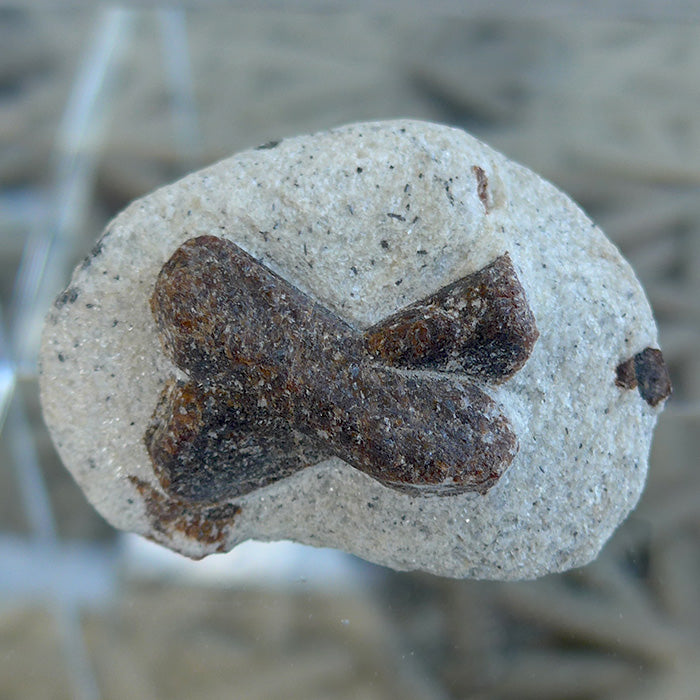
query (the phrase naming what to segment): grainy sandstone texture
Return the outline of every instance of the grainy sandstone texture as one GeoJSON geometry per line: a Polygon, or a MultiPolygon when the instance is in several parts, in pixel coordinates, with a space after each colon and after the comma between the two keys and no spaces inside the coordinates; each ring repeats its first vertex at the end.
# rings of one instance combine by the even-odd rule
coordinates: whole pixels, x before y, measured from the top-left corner
{"type": "Polygon", "coordinates": [[[61,456],[96,508],[116,527],[139,532],[192,557],[225,550],[246,539],[291,539],[315,545],[338,547],[396,569],[420,569],[447,576],[506,579],[529,578],[589,562],[637,501],[644,484],[652,430],[663,401],[663,369],[647,372],[638,360],[633,378],[629,358],[656,358],[656,329],[646,298],[628,263],[571,200],[542,179],[460,131],[422,122],[397,121],[354,125],[311,136],[298,137],[239,154],[139,200],[117,217],[79,268],[47,318],[41,355],[43,411],[61,456]],[[508,253],[540,333],[528,360],[505,381],[482,386],[503,413],[518,441],[518,454],[486,494],[418,495],[390,488],[334,456],[255,490],[215,503],[197,504],[168,495],[155,472],[145,437],[165,387],[188,378],[164,350],[150,303],[160,270],[185,240],[212,235],[232,242],[360,333],[508,253]]]}

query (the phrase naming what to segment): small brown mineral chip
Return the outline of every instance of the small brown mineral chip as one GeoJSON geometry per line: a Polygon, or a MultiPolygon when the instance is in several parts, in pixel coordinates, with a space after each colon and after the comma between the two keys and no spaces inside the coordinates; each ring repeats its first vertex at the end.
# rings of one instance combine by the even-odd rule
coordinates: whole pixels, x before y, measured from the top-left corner
{"type": "Polygon", "coordinates": [[[647,347],[641,352],[621,363],[616,369],[616,385],[624,389],[631,389],[638,388],[641,396],[648,404],[654,407],[671,395],[672,389],[669,373],[663,358],[662,352],[658,349],[647,347]]]}
{"type": "Polygon", "coordinates": [[[618,387],[630,390],[637,388],[638,384],[634,364],[634,357],[631,357],[618,365],[616,369],[616,378],[615,382],[618,387]]]}
{"type": "Polygon", "coordinates": [[[201,507],[193,506],[170,496],[165,496],[157,491],[144,481],[132,476],[130,480],[144,499],[147,513],[154,530],[161,533],[166,533],[171,529],[179,532],[191,539],[211,545],[218,545],[218,550],[223,551],[226,532],[233,524],[236,516],[241,512],[240,506],[232,504],[210,507],[201,507]]]}
{"type": "Polygon", "coordinates": [[[641,396],[652,406],[656,406],[671,395],[672,389],[669,373],[664,361],[662,353],[659,349],[647,348],[634,357],[635,371],[641,396]]]}

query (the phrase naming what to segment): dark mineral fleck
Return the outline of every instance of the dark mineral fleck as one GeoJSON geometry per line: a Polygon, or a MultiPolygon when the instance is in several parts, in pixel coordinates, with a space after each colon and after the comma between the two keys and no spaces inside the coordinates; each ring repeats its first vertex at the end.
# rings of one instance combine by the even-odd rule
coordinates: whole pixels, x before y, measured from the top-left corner
{"type": "MultiPolygon", "coordinates": [[[[493,264],[410,306],[362,334],[227,240],[204,236],[186,241],[162,267],[150,303],[165,350],[189,379],[170,382],[163,392],[144,439],[163,490],[178,504],[215,504],[255,490],[330,456],[338,457],[390,487],[414,494],[446,495],[467,491],[486,492],[498,479],[517,453],[517,439],[498,405],[465,374],[493,382],[504,381],[524,364],[539,333],[508,255],[500,256],[493,264]]],[[[165,516],[171,518],[167,506],[156,504],[165,516]]]]}
{"type": "Polygon", "coordinates": [[[268,150],[273,149],[278,146],[282,142],[279,140],[271,140],[267,142],[260,145],[255,148],[255,150],[268,150]]]}
{"type": "Polygon", "coordinates": [[[488,199],[488,179],[486,173],[482,167],[474,165],[472,169],[477,181],[477,194],[487,213],[490,209],[488,199]]]}
{"type": "Polygon", "coordinates": [[[660,350],[648,347],[639,353],[620,364],[616,369],[616,385],[625,389],[638,388],[641,396],[648,404],[655,407],[662,401],[668,398],[672,392],[672,387],[669,373],[660,350]]]}
{"type": "Polygon", "coordinates": [[[79,290],[74,287],[68,287],[58,296],[54,303],[56,307],[60,309],[67,304],[73,304],[77,299],[79,295],[79,290]]]}

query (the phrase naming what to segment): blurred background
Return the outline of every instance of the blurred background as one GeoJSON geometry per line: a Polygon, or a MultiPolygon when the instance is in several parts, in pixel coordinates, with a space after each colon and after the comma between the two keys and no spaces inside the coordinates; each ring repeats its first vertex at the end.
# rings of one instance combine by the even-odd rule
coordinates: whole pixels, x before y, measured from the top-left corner
{"type": "Polygon", "coordinates": [[[253,10],[248,2],[229,9],[0,10],[0,661],[0,700],[126,698],[448,700],[475,698],[698,700],[700,692],[700,17],[684,13],[684,3],[646,4],[635,16],[621,12],[491,12],[407,10],[389,1],[381,9],[315,11],[285,5],[285,11],[253,10]],[[36,378],[37,341],[44,312],[108,220],[133,199],[213,161],[259,143],[355,121],[400,117],[427,119],[461,127],[547,178],[576,199],[630,260],[651,299],[676,390],[657,426],[647,489],[639,506],[592,564],[574,572],[521,583],[458,581],[374,567],[343,553],[283,543],[242,545],[231,553],[195,563],[111,528],[92,509],[61,465],[41,421],[36,378]]]}

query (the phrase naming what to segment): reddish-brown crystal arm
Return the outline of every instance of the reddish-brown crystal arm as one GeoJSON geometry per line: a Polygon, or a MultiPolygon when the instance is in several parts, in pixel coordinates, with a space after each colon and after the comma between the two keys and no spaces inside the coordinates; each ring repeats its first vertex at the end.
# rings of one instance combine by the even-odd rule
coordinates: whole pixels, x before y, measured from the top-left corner
{"type": "Polygon", "coordinates": [[[400,310],[367,330],[364,334],[367,351],[384,363],[399,367],[433,369],[440,371],[459,371],[492,383],[502,382],[518,371],[528,359],[539,335],[535,321],[509,255],[505,253],[485,267],[441,289],[434,294],[400,310]]]}

